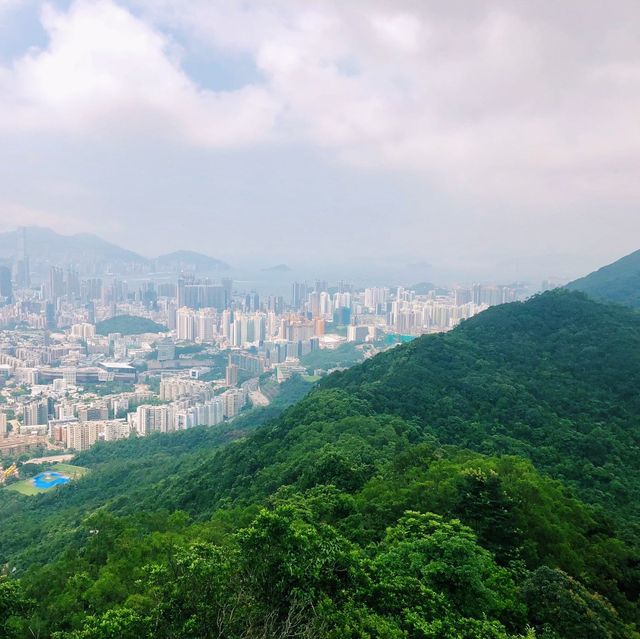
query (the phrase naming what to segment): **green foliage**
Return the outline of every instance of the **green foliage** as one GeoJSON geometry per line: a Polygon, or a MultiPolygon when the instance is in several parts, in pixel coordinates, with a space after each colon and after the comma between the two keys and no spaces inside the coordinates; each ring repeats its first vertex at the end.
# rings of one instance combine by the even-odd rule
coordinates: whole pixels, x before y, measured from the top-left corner
{"type": "Polygon", "coordinates": [[[85,383],[84,387],[85,391],[94,393],[100,396],[105,396],[107,395],[134,391],[134,384],[116,381],[112,381],[110,382],[102,382],[90,385],[85,383]]]}
{"type": "Polygon", "coordinates": [[[90,615],[85,618],[82,629],[78,631],[54,633],[53,639],[138,639],[149,631],[149,621],[143,618],[133,610],[126,608],[114,608],[99,616],[90,615]]]}
{"type": "Polygon", "coordinates": [[[168,331],[166,327],[147,318],[137,316],[125,315],[120,315],[101,321],[96,324],[96,333],[100,335],[107,335],[113,333],[120,333],[124,335],[132,335],[146,333],[159,333],[168,331]]]}
{"type": "Polygon", "coordinates": [[[23,625],[20,620],[29,610],[32,604],[27,598],[19,582],[5,578],[0,575],[0,636],[6,639],[20,636],[20,629],[23,625]]]}
{"type": "Polygon", "coordinates": [[[342,367],[348,367],[363,361],[364,355],[363,350],[353,343],[345,343],[334,349],[320,349],[304,355],[301,359],[301,363],[311,371],[315,369],[326,369],[342,367]]]}
{"type": "Polygon", "coordinates": [[[187,545],[165,562],[147,565],[147,573],[153,599],[145,612],[120,607],[83,619],[81,628],[58,635],[66,639],[109,638],[116,635],[166,638],[315,637],[472,637],[508,639],[507,626],[495,617],[502,617],[508,625],[523,615],[522,604],[516,601],[517,589],[508,571],[496,565],[488,552],[477,545],[473,533],[456,520],[449,521],[432,514],[407,513],[379,544],[362,550],[344,537],[315,510],[317,494],[309,500],[296,496],[270,510],[261,510],[250,525],[238,531],[222,546],[199,542],[187,545]]]}
{"type": "Polygon", "coordinates": [[[321,380],[320,388],[339,388],[370,404],[375,413],[390,413],[418,423],[425,436],[433,435],[443,442],[489,453],[517,455],[530,458],[536,465],[577,490],[583,498],[635,520],[640,514],[640,431],[632,425],[640,422],[640,396],[636,390],[640,384],[640,315],[621,307],[605,306],[589,300],[583,295],[560,290],[538,296],[529,301],[494,307],[464,323],[451,333],[423,337],[367,360],[361,365],[321,380]]]}
{"type": "Polygon", "coordinates": [[[628,631],[620,621],[614,609],[602,598],[589,592],[579,583],[561,571],[543,566],[530,575],[523,587],[524,599],[531,613],[531,620],[542,636],[551,639],[572,639],[576,637],[588,637],[592,639],[622,639],[629,636],[628,631]]]}
{"type": "Polygon", "coordinates": [[[271,387],[271,391],[267,395],[271,402],[271,406],[276,408],[283,409],[292,405],[303,399],[309,392],[312,388],[313,384],[304,380],[300,375],[296,374],[280,384],[273,382],[274,386],[271,387]]]}

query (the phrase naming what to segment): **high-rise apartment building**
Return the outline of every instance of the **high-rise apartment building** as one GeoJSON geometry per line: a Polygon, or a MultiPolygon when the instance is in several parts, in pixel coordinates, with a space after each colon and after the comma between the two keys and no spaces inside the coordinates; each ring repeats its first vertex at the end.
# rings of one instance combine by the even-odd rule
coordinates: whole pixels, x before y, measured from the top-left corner
{"type": "Polygon", "coordinates": [[[296,310],[300,310],[306,301],[307,300],[308,290],[306,282],[294,282],[292,285],[292,307],[296,310]]]}
{"type": "Polygon", "coordinates": [[[65,293],[64,277],[64,273],[62,268],[55,266],[51,266],[49,272],[49,277],[47,295],[48,300],[54,303],[65,293]]]}
{"type": "Polygon", "coordinates": [[[24,426],[29,426],[46,425],[48,420],[48,403],[46,399],[39,399],[41,400],[36,400],[29,403],[24,406],[23,417],[23,422],[24,426]]]}
{"type": "Polygon", "coordinates": [[[237,386],[238,382],[238,366],[234,364],[229,363],[226,368],[226,386],[237,386]]]}
{"type": "Polygon", "coordinates": [[[223,310],[229,306],[228,298],[230,299],[229,287],[225,285],[226,280],[223,280],[223,285],[217,285],[207,282],[190,282],[182,278],[179,278],[177,289],[178,306],[199,310],[205,308],[213,308],[219,311],[223,310]]]}

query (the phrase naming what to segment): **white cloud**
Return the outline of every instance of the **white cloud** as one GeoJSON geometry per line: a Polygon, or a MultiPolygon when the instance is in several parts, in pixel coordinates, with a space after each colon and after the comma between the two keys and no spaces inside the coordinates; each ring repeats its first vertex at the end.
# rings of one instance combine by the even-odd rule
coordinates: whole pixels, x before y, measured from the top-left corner
{"type": "Polygon", "coordinates": [[[244,145],[263,139],[270,131],[277,106],[264,87],[247,86],[237,91],[215,92],[199,88],[180,68],[180,50],[169,39],[122,8],[109,1],[90,2],[83,0],[74,4],[68,12],[60,12],[46,5],[41,16],[49,38],[46,50],[35,50],[15,62],[11,68],[0,69],[0,86],[3,99],[0,105],[0,127],[14,129],[62,131],[101,137],[134,136],[168,137],[198,145],[221,147],[244,145]]]}
{"type": "MultiPolygon", "coordinates": [[[[516,241],[525,246],[535,232],[540,243],[553,231],[556,246],[581,246],[573,231],[583,219],[594,244],[612,227],[609,246],[628,244],[640,225],[629,213],[640,195],[640,40],[640,15],[635,0],[621,0],[611,7],[595,0],[570,0],[560,3],[516,2],[509,0],[430,2],[419,0],[188,0],[78,0],[65,9],[46,8],[41,15],[49,42],[0,68],[0,136],[18,145],[22,136],[44,140],[42,147],[69,144],[75,170],[59,177],[74,181],[84,158],[77,150],[85,145],[99,154],[107,140],[112,157],[122,156],[126,168],[129,149],[139,147],[138,163],[147,168],[145,142],[162,159],[195,149],[189,167],[196,174],[207,149],[244,148],[248,155],[259,145],[289,149],[292,157],[303,146],[337,162],[338,172],[345,165],[370,169],[369,183],[399,175],[417,176],[438,200],[460,210],[448,223],[464,225],[472,244],[482,230],[484,241],[503,246],[516,241]],[[255,65],[253,79],[237,90],[213,91],[199,83],[198,71],[186,64],[188,53],[204,49],[210,58],[225,57],[226,71],[232,73],[235,58],[255,65]],[[501,235],[509,224],[516,229],[511,236],[501,235]]],[[[118,205],[149,201],[149,193],[124,192],[134,188],[116,168],[111,176],[92,182],[102,165],[85,172],[97,202],[108,202],[115,191],[118,205]]],[[[272,233],[262,200],[245,187],[243,167],[236,168],[244,205],[249,226],[258,234],[272,233]]],[[[407,206],[412,208],[415,238],[438,223],[453,238],[458,233],[416,196],[407,206]]],[[[0,199],[16,200],[21,193],[0,181],[0,199]]],[[[363,220],[388,211],[389,203],[357,213],[363,220]]],[[[216,176],[203,176],[202,193],[216,176]]],[[[188,206],[188,193],[174,207],[188,206]]],[[[271,169],[265,161],[265,183],[271,169]]]]}
{"type": "Polygon", "coordinates": [[[495,1],[474,6],[406,1],[298,2],[292,0],[240,3],[192,1],[187,8],[182,2],[153,0],[151,16],[160,21],[167,16],[183,25],[187,32],[217,47],[235,47],[253,55],[285,117],[280,119],[280,136],[292,135],[316,146],[333,148],[340,157],[360,164],[421,172],[448,186],[487,200],[577,203],[596,196],[618,200],[640,196],[640,182],[634,178],[640,168],[640,75],[640,45],[634,35],[640,27],[640,15],[633,3],[621,2],[614,7],[571,1],[559,7],[495,1]]]}

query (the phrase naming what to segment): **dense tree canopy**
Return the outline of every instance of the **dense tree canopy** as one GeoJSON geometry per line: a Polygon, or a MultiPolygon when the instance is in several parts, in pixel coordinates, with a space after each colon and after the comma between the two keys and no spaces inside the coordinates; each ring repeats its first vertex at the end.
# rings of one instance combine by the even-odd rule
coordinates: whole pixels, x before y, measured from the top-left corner
{"type": "Polygon", "coordinates": [[[129,315],[119,315],[104,320],[96,324],[96,332],[100,335],[107,335],[113,333],[119,333],[125,335],[131,335],[147,333],[159,333],[167,331],[167,327],[157,323],[147,318],[129,315]]]}

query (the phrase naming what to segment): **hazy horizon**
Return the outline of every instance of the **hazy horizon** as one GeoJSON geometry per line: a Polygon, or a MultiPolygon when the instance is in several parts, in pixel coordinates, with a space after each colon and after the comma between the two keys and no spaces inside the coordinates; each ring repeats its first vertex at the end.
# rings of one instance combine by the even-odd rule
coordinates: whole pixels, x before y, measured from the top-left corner
{"type": "MultiPolygon", "coordinates": [[[[274,286],[283,286],[299,280],[330,279],[334,284],[343,279],[355,285],[409,285],[428,281],[438,285],[469,284],[475,282],[526,282],[535,290],[542,280],[549,279],[564,282],[583,276],[623,256],[615,256],[608,261],[599,260],[597,256],[569,256],[565,255],[519,256],[512,259],[485,264],[479,263],[467,264],[460,258],[450,263],[432,264],[426,261],[411,262],[407,255],[387,256],[382,258],[353,256],[345,261],[314,261],[313,256],[308,259],[274,262],[263,256],[252,256],[236,251],[225,255],[224,250],[216,253],[210,250],[201,254],[226,262],[229,268],[218,272],[219,276],[231,276],[237,279],[247,279],[257,283],[256,288],[268,290],[274,286]],[[278,266],[288,267],[278,271],[278,266]]],[[[132,251],[144,258],[152,260],[166,254],[135,250],[136,246],[128,246],[124,243],[113,242],[114,246],[132,251]]],[[[9,263],[17,257],[18,241],[9,252],[0,245],[0,260],[9,263]]],[[[56,229],[45,227],[25,227],[53,232],[66,237],[71,237],[78,234],[59,233],[56,229]]],[[[21,227],[0,233],[0,238],[9,234],[13,237],[21,227]]],[[[176,245],[175,251],[193,251],[190,246],[176,245]]],[[[130,273],[129,279],[137,278],[130,273]]],[[[149,275],[141,275],[142,280],[149,275]]]]}

